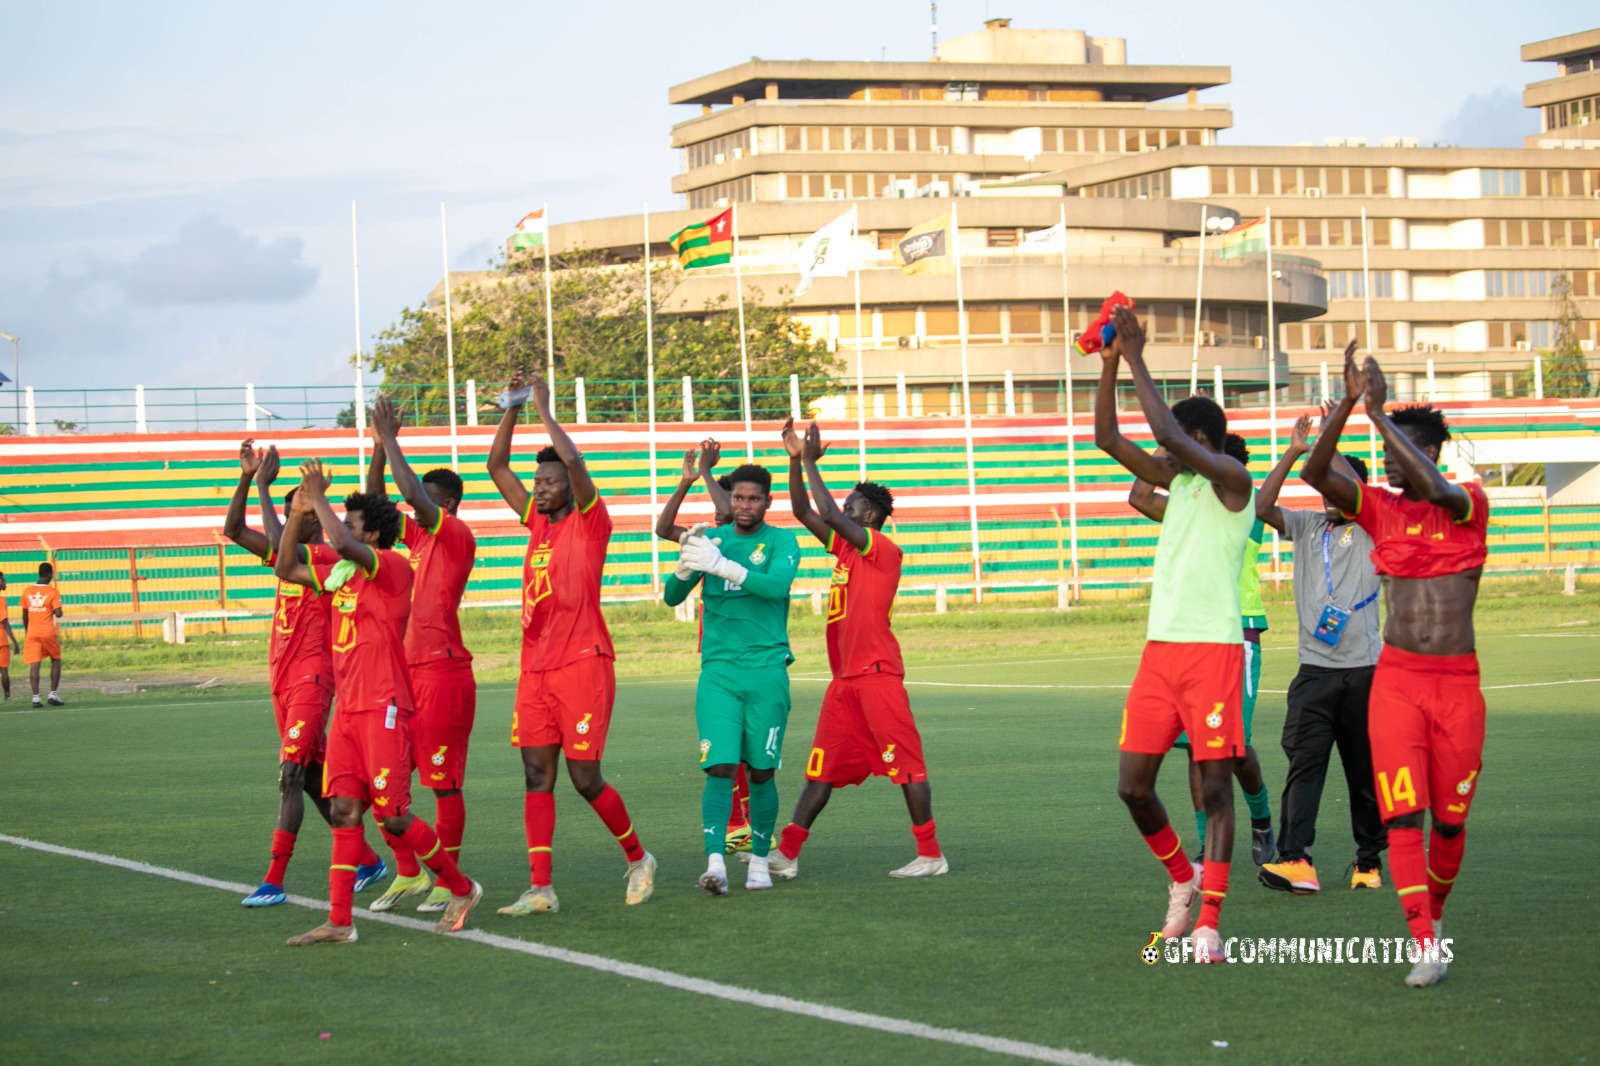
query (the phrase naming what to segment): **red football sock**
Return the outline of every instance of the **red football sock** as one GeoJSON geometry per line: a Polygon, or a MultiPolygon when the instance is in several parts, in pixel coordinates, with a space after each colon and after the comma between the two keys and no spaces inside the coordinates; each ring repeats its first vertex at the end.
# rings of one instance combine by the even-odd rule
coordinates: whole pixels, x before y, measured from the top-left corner
{"type": "Polygon", "coordinates": [[[1406,922],[1414,938],[1422,945],[1433,939],[1427,891],[1427,861],[1424,855],[1422,829],[1391,827],[1388,831],[1390,869],[1406,922]]]}
{"type": "Polygon", "coordinates": [[[556,815],[553,792],[526,792],[525,797],[525,833],[528,846],[530,869],[530,883],[534,886],[549,886],[552,882],[552,846],[556,815]]]}
{"type": "Polygon", "coordinates": [[[1231,862],[1222,862],[1208,859],[1204,864],[1201,894],[1201,907],[1195,926],[1217,929],[1222,905],[1227,892],[1231,866],[1231,862]]]}
{"type": "Polygon", "coordinates": [[[622,799],[613,787],[607,784],[600,794],[590,804],[622,847],[629,862],[641,861],[645,854],[622,799]]]}
{"type": "Polygon", "coordinates": [[[360,825],[352,827],[336,827],[332,828],[333,840],[329,880],[330,890],[330,923],[340,926],[352,925],[352,908],[357,861],[360,856],[364,834],[360,825]]]}
{"type": "Polygon", "coordinates": [[[778,850],[781,855],[790,860],[797,859],[805,842],[810,835],[810,831],[790,822],[781,832],[778,850]]]}
{"type": "Polygon", "coordinates": [[[436,795],[436,814],[435,831],[447,850],[458,859],[463,837],[466,817],[464,797],[459,791],[452,794],[436,795]]]}
{"type": "Polygon", "coordinates": [[[380,860],[378,855],[371,845],[367,843],[363,833],[362,846],[362,854],[359,860],[361,866],[371,866],[377,864],[380,860]]]}
{"type": "Polygon", "coordinates": [[[734,780],[732,811],[727,826],[728,831],[749,827],[749,790],[746,774],[746,769],[744,763],[738,763],[734,780]]]}
{"type": "Polygon", "coordinates": [[[394,836],[380,828],[380,832],[384,840],[393,853],[396,861],[396,867],[395,871],[398,876],[410,878],[420,875],[421,869],[414,851],[405,844],[402,839],[394,836]]]}
{"type": "Polygon", "coordinates": [[[1443,837],[1435,828],[1430,834],[1427,854],[1428,887],[1432,920],[1439,920],[1462,863],[1467,834],[1464,828],[1453,838],[1443,837]]]}
{"type": "Polygon", "coordinates": [[[912,825],[912,833],[916,839],[917,852],[920,857],[939,858],[942,854],[936,835],[936,823],[932,819],[921,825],[912,825]]]}
{"type": "Polygon", "coordinates": [[[1181,841],[1169,823],[1157,832],[1143,837],[1151,851],[1166,867],[1174,882],[1186,883],[1192,880],[1194,876],[1193,868],[1181,845],[1181,841]]]}
{"type": "Polygon", "coordinates": [[[288,865],[292,857],[296,844],[297,834],[276,828],[273,835],[269,867],[264,882],[282,887],[288,865]]]}
{"type": "Polygon", "coordinates": [[[472,882],[461,873],[450,853],[446,851],[431,827],[419,818],[414,818],[401,840],[416,853],[417,858],[435,874],[439,883],[444,884],[456,896],[467,895],[472,889],[472,882]]]}

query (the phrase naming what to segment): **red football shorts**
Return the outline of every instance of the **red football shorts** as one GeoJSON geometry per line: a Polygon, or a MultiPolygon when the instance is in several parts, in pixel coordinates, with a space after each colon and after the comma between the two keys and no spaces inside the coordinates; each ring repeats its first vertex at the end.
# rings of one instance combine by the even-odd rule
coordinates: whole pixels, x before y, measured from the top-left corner
{"type": "Polygon", "coordinates": [[[824,696],[806,770],[807,779],[838,785],[859,785],[871,775],[887,776],[896,785],[927,780],[921,740],[912,712],[902,676],[891,674],[869,674],[831,681],[824,696]]]}
{"type": "Polygon", "coordinates": [[[326,728],[332,690],[318,680],[304,679],[272,694],[273,709],[280,742],[280,762],[314,765],[322,763],[326,746],[326,728]]]}
{"type": "Polygon", "coordinates": [[[1243,644],[1147,642],[1124,709],[1118,749],[1124,752],[1165,755],[1181,733],[1188,732],[1193,760],[1204,761],[1244,756],[1245,747],[1241,708],[1241,690],[1243,674],[1243,644]]]}
{"type": "Polygon", "coordinates": [[[1464,824],[1473,799],[1482,762],[1486,712],[1476,655],[1434,656],[1405,651],[1385,644],[1374,673],[1369,704],[1369,726],[1376,790],[1383,821],[1429,808],[1435,819],[1450,824],[1464,824]]]}
{"type": "Polygon", "coordinates": [[[415,764],[423,787],[441,791],[457,790],[463,786],[469,738],[475,721],[476,687],[471,661],[442,659],[412,669],[410,675],[416,710],[410,721],[415,764]]]}
{"type": "Polygon", "coordinates": [[[26,637],[23,648],[24,663],[29,665],[47,660],[59,660],[61,656],[59,638],[55,633],[41,638],[31,635],[26,637]]]}
{"type": "Polygon", "coordinates": [[[407,712],[398,712],[393,717],[382,711],[350,714],[341,710],[334,714],[326,748],[323,779],[323,795],[354,798],[372,804],[374,816],[380,819],[407,813],[410,804],[411,744],[407,712]]]}
{"type": "Polygon", "coordinates": [[[553,670],[521,671],[514,707],[511,743],[515,748],[560,745],[568,760],[598,761],[602,758],[615,698],[614,662],[609,657],[589,656],[553,670]]]}

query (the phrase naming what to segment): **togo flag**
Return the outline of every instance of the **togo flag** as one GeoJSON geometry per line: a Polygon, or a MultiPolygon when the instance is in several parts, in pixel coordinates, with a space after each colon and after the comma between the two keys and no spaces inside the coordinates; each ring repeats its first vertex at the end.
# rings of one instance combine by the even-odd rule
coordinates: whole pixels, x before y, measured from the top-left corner
{"type": "Polygon", "coordinates": [[[512,250],[536,250],[544,247],[547,239],[547,224],[543,208],[524,216],[516,225],[512,243],[512,250]]]}
{"type": "Polygon", "coordinates": [[[1059,222],[1047,229],[1036,231],[1028,231],[1024,234],[1022,245],[1025,250],[1032,252],[1059,252],[1065,248],[1065,229],[1064,222],[1059,222]]]}
{"type": "Polygon", "coordinates": [[[853,205],[848,212],[818,230],[805,240],[801,246],[796,261],[800,279],[794,291],[796,298],[808,291],[816,277],[837,277],[847,275],[852,267],[854,258],[850,243],[856,217],[856,209],[853,205]]]}
{"type": "Polygon", "coordinates": [[[731,261],[733,245],[732,207],[704,222],[688,226],[672,235],[668,241],[684,269],[688,269],[725,264],[731,261]]]}
{"type": "Polygon", "coordinates": [[[1266,251],[1268,237],[1264,216],[1247,223],[1243,223],[1224,233],[1220,239],[1221,243],[1218,255],[1220,259],[1228,259],[1266,251]]]}
{"type": "Polygon", "coordinates": [[[952,226],[952,214],[948,211],[936,218],[912,228],[896,244],[894,250],[894,262],[907,275],[947,275],[954,272],[955,257],[957,253],[956,234],[952,226]]]}

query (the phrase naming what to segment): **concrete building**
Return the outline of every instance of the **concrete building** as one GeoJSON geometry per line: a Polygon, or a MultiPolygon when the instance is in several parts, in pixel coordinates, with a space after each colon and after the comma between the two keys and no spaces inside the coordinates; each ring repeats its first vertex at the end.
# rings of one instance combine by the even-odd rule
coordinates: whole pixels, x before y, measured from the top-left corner
{"type": "Polygon", "coordinates": [[[1558,66],[1558,77],[1527,84],[1522,100],[1526,107],[1538,109],[1541,121],[1541,133],[1526,138],[1528,148],[1555,147],[1600,148],[1600,28],[1522,45],[1521,54],[1523,62],[1555,62],[1558,66]]]}
{"type": "MultiPolygon", "coordinates": [[[[856,203],[862,276],[861,367],[869,385],[869,414],[958,414],[959,326],[951,278],[903,276],[892,264],[892,247],[908,227],[958,208],[975,412],[1001,412],[1008,375],[1017,412],[1059,411],[1066,346],[1113,288],[1136,296],[1149,322],[1151,369],[1173,383],[1220,373],[1230,396],[1261,391],[1271,376],[1295,399],[1320,396],[1322,368],[1353,338],[1397,368],[1396,394],[1468,399],[1525,391],[1534,353],[1552,343],[1555,274],[1568,273],[1583,317],[1579,339],[1592,349],[1600,310],[1600,151],[1557,136],[1525,149],[1423,148],[1413,139],[1331,141],[1321,147],[1228,147],[1216,140],[1233,123],[1227,104],[1199,102],[1198,92],[1228,83],[1228,67],[1130,66],[1123,39],[1091,37],[1079,31],[1020,29],[999,18],[980,31],[941,43],[937,60],[906,63],[753,60],[671,88],[669,100],[701,109],[671,131],[685,164],[672,183],[686,207],[651,219],[654,255],[669,257],[666,235],[734,205],[745,286],[769,301],[795,282],[794,254],[808,235],[856,203]],[[1271,211],[1274,247],[1273,312],[1278,358],[1271,374],[1264,258],[1205,256],[1204,300],[1196,320],[1195,293],[1201,219],[1230,225],[1271,211]],[[1065,208],[1069,265],[1025,247],[1024,234],[1056,224],[1065,208]],[[1073,294],[1069,315],[1061,309],[1064,279],[1073,294]],[[1361,273],[1364,242],[1371,293],[1361,273]]],[[[1600,30],[1525,47],[1524,58],[1561,61],[1563,77],[1530,85],[1527,102],[1551,119],[1579,125],[1593,57],[1600,30]],[[1558,96],[1568,110],[1546,113],[1558,96]]],[[[794,305],[799,318],[840,353],[853,380],[857,362],[852,282],[823,278],[794,305]]],[[[619,261],[640,257],[644,219],[632,216],[553,226],[552,249],[600,248],[619,261]]],[[[684,274],[669,311],[692,311],[731,287],[731,267],[713,267],[684,274]]],[[[1080,406],[1099,367],[1091,357],[1072,368],[1080,406]]]]}

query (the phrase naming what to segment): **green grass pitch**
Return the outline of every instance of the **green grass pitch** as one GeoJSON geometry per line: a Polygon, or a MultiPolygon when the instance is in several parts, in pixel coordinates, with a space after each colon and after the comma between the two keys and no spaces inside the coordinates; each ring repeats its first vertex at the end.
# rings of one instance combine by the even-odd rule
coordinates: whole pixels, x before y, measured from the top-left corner
{"type": "MultiPolygon", "coordinates": [[[[1403,965],[1142,966],[1138,952],[1165,912],[1164,876],[1114,795],[1118,715],[1140,644],[1137,607],[1099,607],[1066,613],[982,611],[898,618],[934,785],[935,812],[952,874],[925,882],[892,882],[885,873],[914,854],[902,798],[883,780],[837,793],[806,847],[801,878],[759,895],[740,890],[716,901],[695,891],[701,858],[692,660],[653,658],[650,673],[630,669],[629,647],[693,645],[690,627],[632,616],[619,628],[621,685],[605,767],[662,867],[654,901],[625,909],[622,853],[566,783],[557,793],[556,879],[562,913],[518,922],[494,914],[526,885],[519,761],[507,744],[511,687],[503,680],[483,684],[470,767],[464,868],[487,888],[474,928],[807,1001],[1130,1062],[1560,1062],[1593,1055],[1596,970],[1580,935],[1596,889],[1585,837],[1600,801],[1596,726],[1600,639],[1587,599],[1487,589],[1479,619],[1485,684],[1490,688],[1486,762],[1460,882],[1446,914],[1457,957],[1442,987],[1406,990],[1403,965]]],[[[0,1059],[6,1062],[1001,1062],[1001,1054],[727,1002],[617,975],[366,921],[354,947],[292,951],[283,942],[322,918],[296,905],[247,912],[231,894],[0,843],[0,1059]]],[[[270,708],[259,685],[74,698],[64,711],[29,712],[23,695],[0,710],[0,832],[253,885],[263,873],[276,805],[270,708]]],[[[1356,894],[1343,887],[1352,850],[1337,758],[1324,797],[1317,850],[1323,893],[1302,899],[1257,886],[1241,832],[1222,933],[1242,937],[1398,937],[1405,932],[1393,890],[1356,894]]],[[[826,670],[819,623],[796,611],[794,706],[780,786],[784,820],[796,794],[826,670]]],[[[1285,766],[1277,739],[1294,662],[1291,614],[1274,603],[1255,733],[1276,809],[1285,766]]],[[[311,813],[288,878],[291,893],[324,897],[329,833],[311,813]]],[[[1178,764],[1170,759],[1159,786],[1187,847],[1195,835],[1178,764]]],[[[85,651],[76,676],[96,667],[85,651]]]]}

